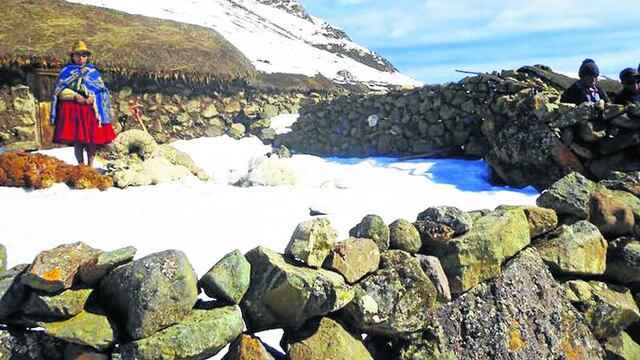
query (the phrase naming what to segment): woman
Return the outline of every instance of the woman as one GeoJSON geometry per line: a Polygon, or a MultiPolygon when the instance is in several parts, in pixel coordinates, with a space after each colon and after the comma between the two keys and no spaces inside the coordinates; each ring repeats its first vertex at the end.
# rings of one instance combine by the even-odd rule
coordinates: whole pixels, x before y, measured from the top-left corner
{"type": "Polygon", "coordinates": [[[100,72],[93,65],[88,63],[88,58],[91,54],[84,41],[78,41],[73,46],[70,54],[71,60],[61,71],[55,88],[52,106],[51,121],[55,126],[53,142],[57,143],[73,145],[75,149],[75,156],[79,164],[84,164],[84,152],[87,152],[87,165],[93,166],[94,157],[96,146],[110,143],[116,137],[110,119],[110,102],[109,93],[102,80],[100,72]]]}
{"type": "Polygon", "coordinates": [[[561,97],[561,102],[566,103],[573,103],[578,105],[584,102],[598,102],[602,100],[606,103],[610,102],[606,93],[598,86],[596,82],[599,75],[599,69],[594,60],[590,59],[585,59],[579,69],[579,74],[580,80],[577,81],[567,89],[564,92],[561,97]]]}

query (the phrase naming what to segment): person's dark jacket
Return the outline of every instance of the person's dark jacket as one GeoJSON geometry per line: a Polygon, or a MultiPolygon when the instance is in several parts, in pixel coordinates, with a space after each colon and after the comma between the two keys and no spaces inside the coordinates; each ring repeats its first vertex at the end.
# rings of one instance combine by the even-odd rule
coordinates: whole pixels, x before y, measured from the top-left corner
{"type": "Polygon", "coordinates": [[[617,104],[623,105],[634,104],[639,104],[640,106],[640,93],[631,91],[632,90],[624,89],[614,98],[614,103],[617,104]]]}
{"type": "MultiPolygon", "coordinates": [[[[590,101],[586,91],[579,81],[577,81],[564,91],[561,97],[561,102],[566,103],[572,103],[578,105],[584,102],[588,102],[590,101]]],[[[606,93],[596,84],[600,98],[607,103],[611,102],[610,101],[606,93]]]]}

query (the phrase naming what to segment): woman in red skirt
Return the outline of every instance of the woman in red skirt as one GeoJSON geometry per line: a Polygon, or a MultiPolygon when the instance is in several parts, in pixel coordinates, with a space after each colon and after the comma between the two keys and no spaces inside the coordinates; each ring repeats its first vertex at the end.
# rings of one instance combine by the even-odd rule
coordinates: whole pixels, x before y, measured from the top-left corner
{"type": "Polygon", "coordinates": [[[51,121],[55,126],[53,142],[57,143],[73,145],[75,149],[75,156],[79,164],[84,164],[84,152],[87,152],[87,165],[92,166],[96,147],[113,141],[115,134],[110,119],[110,102],[109,93],[102,80],[100,73],[93,65],[88,63],[88,57],[91,53],[83,41],[78,41],[73,46],[70,54],[71,60],[61,71],[56,85],[52,107],[51,121]]]}

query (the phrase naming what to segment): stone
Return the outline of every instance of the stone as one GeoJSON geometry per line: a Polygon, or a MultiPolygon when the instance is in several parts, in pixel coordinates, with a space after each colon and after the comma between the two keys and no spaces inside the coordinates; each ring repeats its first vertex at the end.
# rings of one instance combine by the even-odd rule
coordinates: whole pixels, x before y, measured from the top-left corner
{"type": "Polygon", "coordinates": [[[389,247],[389,227],[384,222],[380,216],[372,214],[368,214],[361,221],[361,222],[349,231],[349,236],[359,238],[369,238],[374,240],[378,246],[378,247],[381,252],[387,250],[389,247]]]}
{"type": "Polygon", "coordinates": [[[450,227],[444,224],[434,222],[425,220],[419,220],[413,223],[414,226],[418,231],[420,235],[423,249],[429,253],[432,249],[441,247],[448,243],[454,236],[454,230],[450,227]]]}
{"type": "Polygon", "coordinates": [[[545,208],[534,206],[523,206],[501,205],[496,208],[496,210],[519,209],[523,211],[529,223],[530,237],[533,238],[548,232],[556,228],[558,224],[558,218],[556,212],[552,209],[545,208]]]}
{"type": "Polygon", "coordinates": [[[228,135],[233,138],[235,139],[239,139],[243,137],[244,137],[246,130],[245,126],[243,124],[239,123],[233,123],[228,130],[228,135]]]}
{"type": "Polygon", "coordinates": [[[11,315],[19,310],[23,302],[26,295],[26,290],[20,278],[25,272],[29,266],[28,263],[16,266],[1,274],[0,275],[0,320],[4,319],[10,315],[11,315]]]}
{"type": "Polygon", "coordinates": [[[405,337],[426,327],[429,323],[430,311],[436,306],[437,292],[435,286],[423,271],[419,260],[408,253],[400,250],[390,250],[383,253],[380,269],[354,285],[355,297],[344,309],[344,314],[349,324],[362,332],[396,338],[405,337]]]}
{"type": "Polygon", "coordinates": [[[640,359],[640,345],[636,342],[625,332],[621,332],[621,333],[613,337],[606,339],[604,346],[605,351],[608,359],[617,360],[625,360],[640,359]]]}
{"type": "Polygon", "coordinates": [[[69,343],[64,350],[64,360],[109,360],[110,356],[106,354],[98,352],[94,349],[90,347],[78,345],[78,344],[69,343]]]}
{"type": "Polygon", "coordinates": [[[410,253],[415,253],[419,251],[422,245],[420,234],[413,224],[406,220],[402,219],[398,219],[389,225],[390,237],[390,248],[406,251],[410,253]]]}
{"type": "Polygon", "coordinates": [[[123,99],[131,95],[132,95],[133,91],[130,87],[123,87],[118,93],[119,98],[123,99]]]}
{"type": "Polygon", "coordinates": [[[636,132],[624,133],[614,138],[610,138],[604,139],[599,143],[598,149],[604,154],[609,154],[617,152],[640,144],[640,131],[634,131],[636,132]]]}
{"type": "Polygon", "coordinates": [[[303,222],[298,224],[285,250],[285,254],[302,262],[311,267],[320,268],[334,246],[337,236],[337,232],[330,224],[328,218],[318,218],[303,222]]]}
{"type": "Polygon", "coordinates": [[[276,360],[267,350],[259,338],[246,334],[241,334],[229,345],[229,349],[226,355],[221,360],[276,360]]]}
{"type": "Polygon", "coordinates": [[[581,310],[586,321],[595,336],[599,339],[605,339],[616,335],[627,327],[640,319],[640,312],[629,290],[623,287],[596,281],[571,280],[564,283],[567,288],[572,291],[577,299],[572,299],[577,308],[581,310]],[[573,289],[581,287],[584,288],[579,292],[573,289]]]}
{"type": "Polygon", "coordinates": [[[209,119],[213,118],[218,115],[219,115],[219,113],[215,104],[211,103],[211,104],[206,105],[203,111],[202,112],[202,116],[207,119],[209,119]]]}
{"type": "Polygon", "coordinates": [[[440,261],[437,257],[418,254],[415,256],[419,259],[422,269],[434,285],[436,289],[438,297],[437,300],[441,302],[446,302],[451,301],[452,298],[448,280],[440,261]]]}
{"type": "Polygon", "coordinates": [[[32,292],[22,307],[23,312],[27,315],[39,318],[66,319],[79,314],[84,308],[92,292],[92,289],[68,289],[58,294],[52,295],[44,293],[32,292]]]}
{"type": "Polygon", "coordinates": [[[78,273],[81,267],[95,259],[100,254],[100,250],[95,249],[81,242],[72,244],[64,245],[39,253],[23,277],[22,282],[32,288],[46,292],[52,293],[71,288],[78,273]]]}
{"type": "Polygon", "coordinates": [[[280,113],[279,112],[278,108],[274,105],[269,104],[265,104],[260,114],[261,118],[265,119],[269,119],[278,115],[280,113]]]}
{"type": "Polygon", "coordinates": [[[0,359],[33,360],[39,359],[56,360],[63,360],[63,355],[66,344],[65,342],[48,335],[43,332],[31,331],[26,331],[10,329],[0,329],[0,359]]]}
{"type": "Polygon", "coordinates": [[[432,254],[439,257],[449,281],[450,289],[452,294],[460,294],[472,288],[481,282],[485,281],[500,275],[502,263],[512,257],[530,244],[529,224],[523,212],[519,210],[499,210],[484,215],[475,220],[469,232],[453,239],[447,244],[433,248],[432,254]]]}
{"type": "Polygon", "coordinates": [[[574,172],[566,176],[555,182],[536,199],[536,204],[541,207],[548,208],[555,210],[558,215],[565,215],[572,216],[579,219],[589,219],[589,214],[591,197],[596,185],[596,184],[578,172],[574,172]]]}
{"type": "Polygon", "coordinates": [[[472,222],[468,215],[457,208],[450,206],[442,206],[438,207],[431,207],[426,209],[417,216],[417,221],[431,221],[449,226],[454,232],[454,236],[458,236],[468,232],[471,228],[472,222]]]}
{"type": "Polygon", "coordinates": [[[296,185],[298,182],[298,173],[288,165],[287,162],[275,157],[265,158],[267,157],[253,157],[250,161],[247,175],[240,179],[236,185],[247,187],[252,186],[275,186],[296,185]]]}
{"type": "Polygon", "coordinates": [[[271,126],[271,122],[270,119],[266,118],[262,118],[252,122],[250,126],[249,126],[251,130],[263,129],[268,128],[271,126]]]}
{"type": "Polygon", "coordinates": [[[199,281],[199,285],[209,297],[226,301],[238,305],[249,287],[251,271],[251,266],[242,253],[238,249],[226,255],[207,272],[199,281]]]}
{"type": "Polygon", "coordinates": [[[606,187],[612,190],[623,190],[628,192],[636,196],[640,196],[640,172],[616,172],[618,171],[607,174],[609,175],[604,179],[599,181],[598,184],[606,187]]]}
{"type": "Polygon", "coordinates": [[[191,265],[183,252],[175,250],[169,250],[152,254],[114,269],[100,282],[100,299],[114,319],[121,323],[129,336],[134,339],[147,337],[168,326],[178,323],[188,315],[197,300],[198,291],[196,275],[191,265]]]}
{"type": "Polygon", "coordinates": [[[96,284],[109,272],[119,266],[132,261],[137,250],[133,245],[113,251],[104,252],[92,261],[85,264],[80,268],[79,275],[80,278],[83,283],[91,286],[96,284]]]}
{"type": "Polygon", "coordinates": [[[242,105],[237,101],[233,100],[224,105],[224,108],[223,112],[229,114],[234,114],[239,113],[242,109],[242,105]]]}
{"type": "Polygon", "coordinates": [[[297,266],[287,261],[282,255],[263,247],[257,247],[244,255],[251,264],[251,282],[248,291],[240,304],[248,330],[254,332],[281,327],[296,329],[300,327],[308,320],[313,317],[322,316],[342,308],[353,299],[353,290],[346,285],[341,275],[327,270],[297,266]]]}
{"type": "Polygon", "coordinates": [[[7,269],[7,253],[6,248],[4,245],[0,244],[0,275],[2,275],[7,269]]]}
{"type": "Polygon", "coordinates": [[[366,275],[378,269],[380,258],[380,252],[376,244],[372,239],[350,238],[337,243],[327,260],[324,266],[326,269],[334,271],[342,275],[349,284],[354,284],[366,275]]]}
{"type": "Polygon", "coordinates": [[[179,323],[166,328],[148,337],[123,344],[117,351],[117,356],[121,359],[153,360],[158,359],[207,359],[216,354],[240,334],[243,327],[242,315],[236,305],[211,309],[195,309],[179,323]]]}
{"type": "Polygon", "coordinates": [[[606,265],[607,243],[597,227],[585,220],[581,220],[571,225],[562,225],[534,244],[540,255],[553,272],[560,274],[581,275],[599,275],[605,272],[606,265]]]}
{"type": "Polygon", "coordinates": [[[617,200],[612,196],[601,193],[596,193],[591,197],[590,222],[597,226],[601,233],[606,236],[614,237],[632,233],[635,224],[634,213],[627,205],[617,200]]]}
{"type": "Polygon", "coordinates": [[[626,285],[636,282],[640,282],[640,240],[633,238],[626,238],[622,237],[610,242],[608,246],[607,253],[606,276],[621,284],[626,285]]]}
{"type": "Polygon", "coordinates": [[[623,115],[613,119],[611,122],[612,125],[625,129],[634,130],[640,129],[640,120],[639,122],[637,118],[632,118],[630,117],[626,114],[623,115]]]}
{"type": "Polygon", "coordinates": [[[335,360],[374,360],[364,345],[359,334],[355,335],[349,332],[338,322],[329,318],[324,317],[306,324],[301,330],[291,333],[286,333],[283,339],[288,357],[290,360],[324,360],[328,359],[335,360]]]}
{"type": "Polygon", "coordinates": [[[81,345],[89,346],[99,350],[104,350],[108,348],[117,341],[117,332],[116,328],[102,311],[98,310],[84,310],[77,315],[69,319],[56,322],[39,322],[38,324],[44,329],[47,334],[65,341],[81,345]]]}
{"type": "Polygon", "coordinates": [[[200,112],[201,107],[201,103],[200,101],[196,99],[192,99],[187,102],[184,107],[187,113],[196,113],[200,112]]]}

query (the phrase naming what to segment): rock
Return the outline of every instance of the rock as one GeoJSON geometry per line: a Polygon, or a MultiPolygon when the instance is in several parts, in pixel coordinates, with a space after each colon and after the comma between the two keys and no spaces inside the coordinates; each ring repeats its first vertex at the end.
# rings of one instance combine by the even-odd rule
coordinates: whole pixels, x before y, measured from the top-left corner
{"type": "Polygon", "coordinates": [[[612,172],[604,179],[597,183],[610,189],[615,190],[623,190],[631,193],[636,196],[640,196],[640,172],[631,172],[627,173],[623,172],[612,172]]]}
{"type": "Polygon", "coordinates": [[[224,113],[231,114],[235,114],[241,111],[242,110],[242,106],[239,102],[235,100],[231,100],[231,101],[225,104],[224,107],[224,113]]]}
{"type": "Polygon", "coordinates": [[[264,142],[271,142],[276,138],[277,134],[275,130],[271,128],[260,128],[257,134],[258,138],[264,142]]]}
{"type": "Polygon", "coordinates": [[[371,239],[349,238],[337,243],[326,262],[324,268],[335,271],[343,275],[348,284],[352,284],[358,281],[367,274],[377,270],[380,260],[380,252],[375,242],[371,239]]]}
{"type": "Polygon", "coordinates": [[[468,215],[457,208],[449,206],[442,206],[438,207],[431,207],[420,213],[417,217],[418,221],[424,221],[426,220],[431,221],[449,226],[454,232],[454,236],[458,236],[468,232],[471,228],[472,222],[468,215]]]}
{"type": "Polygon", "coordinates": [[[554,210],[535,206],[522,206],[500,205],[495,210],[519,209],[523,211],[529,223],[530,237],[533,238],[548,232],[556,228],[558,223],[558,218],[554,210]]]}
{"type": "Polygon", "coordinates": [[[215,104],[212,103],[207,105],[206,106],[202,112],[202,116],[207,119],[213,118],[214,117],[218,115],[219,113],[215,104]]]}
{"type": "Polygon", "coordinates": [[[583,314],[586,321],[595,336],[599,339],[603,339],[614,336],[632,324],[640,319],[640,312],[630,292],[627,288],[622,287],[595,281],[586,282],[581,280],[572,280],[563,284],[573,293],[575,298],[571,300],[583,314]]]}
{"type": "Polygon", "coordinates": [[[24,300],[26,293],[25,287],[20,279],[29,266],[28,263],[16,266],[1,274],[0,275],[0,320],[5,318],[10,315],[19,310],[24,300]]]}
{"type": "Polygon", "coordinates": [[[63,354],[66,343],[61,340],[55,338],[48,335],[43,332],[31,331],[24,331],[9,329],[0,329],[0,359],[33,360],[39,359],[56,360],[63,360],[63,354]]]}
{"type": "Polygon", "coordinates": [[[244,256],[239,250],[236,250],[226,255],[217,263],[200,279],[199,284],[208,296],[217,299],[225,300],[234,304],[239,304],[247,290],[250,282],[251,268],[249,263],[244,256]]]}
{"type": "Polygon", "coordinates": [[[98,352],[94,349],[90,347],[69,343],[64,350],[64,360],[109,360],[110,356],[106,354],[98,352]]]}
{"type": "Polygon", "coordinates": [[[34,289],[40,290],[51,293],[71,288],[78,273],[83,266],[90,262],[94,261],[101,253],[99,250],[92,248],[84,243],[80,242],[74,244],[62,245],[50,250],[39,253],[23,277],[22,282],[34,289]]]}
{"type": "Polygon", "coordinates": [[[100,299],[102,303],[118,322],[122,323],[128,335],[135,339],[147,337],[161,329],[179,322],[187,316],[196,302],[198,293],[196,273],[182,251],[168,250],[152,254],[130,263],[120,266],[109,273],[100,284],[100,299]]]}
{"type": "Polygon", "coordinates": [[[233,123],[228,130],[228,135],[233,138],[235,139],[239,139],[243,137],[244,137],[246,130],[244,125],[240,123],[233,123]]]}
{"type": "Polygon", "coordinates": [[[536,199],[536,204],[541,207],[548,208],[555,210],[558,215],[568,215],[580,219],[589,219],[590,201],[596,184],[577,172],[573,172],[554,183],[536,199]]]}
{"type": "Polygon", "coordinates": [[[591,199],[590,216],[589,221],[597,226],[601,233],[606,236],[614,237],[632,233],[635,224],[634,214],[631,209],[623,203],[617,200],[612,196],[601,193],[595,193],[591,199]]]}
{"type": "Polygon", "coordinates": [[[320,268],[334,246],[337,236],[336,230],[332,228],[327,218],[319,218],[299,223],[295,230],[285,250],[285,254],[303,262],[310,267],[320,268]]]}
{"type": "Polygon", "coordinates": [[[618,282],[625,285],[640,281],[640,241],[633,238],[619,238],[609,243],[607,253],[606,275],[618,282]]]}
{"type": "Polygon", "coordinates": [[[46,333],[57,338],[73,343],[92,347],[99,350],[104,350],[110,347],[117,339],[117,332],[116,328],[104,314],[99,310],[94,310],[88,311],[84,310],[77,315],[67,320],[56,322],[39,322],[38,324],[44,329],[46,333]]]}
{"type": "Polygon", "coordinates": [[[338,322],[325,317],[318,320],[314,320],[307,324],[300,330],[293,333],[287,333],[283,339],[289,359],[294,360],[351,360],[355,359],[362,360],[374,360],[371,356],[358,335],[351,334],[338,322]]]}
{"type": "Polygon", "coordinates": [[[401,360],[434,358],[489,359],[604,359],[604,354],[598,342],[591,333],[581,316],[568,300],[562,287],[555,281],[534,249],[529,248],[523,251],[505,265],[501,276],[477,286],[446,305],[437,309],[435,316],[438,327],[420,337],[400,344],[397,359],[401,360]],[[435,352],[440,357],[431,357],[435,352]]]}
{"type": "Polygon", "coordinates": [[[429,322],[430,311],[435,307],[437,295],[436,288],[422,269],[419,260],[408,253],[398,250],[390,250],[383,253],[380,269],[362,280],[354,286],[355,297],[344,309],[347,322],[362,332],[396,338],[407,336],[426,327],[429,322]]]}
{"type": "Polygon", "coordinates": [[[523,212],[519,210],[499,210],[487,214],[475,220],[470,231],[461,236],[453,239],[447,244],[433,248],[433,254],[439,257],[449,281],[450,289],[452,294],[460,294],[470,289],[481,282],[485,281],[500,275],[502,263],[518,253],[530,243],[529,224],[523,212]]]}
{"type": "Polygon", "coordinates": [[[381,252],[387,250],[389,247],[389,228],[379,216],[371,214],[365,216],[358,225],[357,225],[349,231],[349,236],[359,238],[369,238],[374,240],[378,246],[378,247],[381,252]]]}
{"type": "Polygon", "coordinates": [[[80,268],[79,274],[80,278],[83,283],[91,286],[96,284],[108,273],[115,268],[128,262],[132,261],[137,251],[135,247],[130,246],[113,251],[104,252],[92,261],[85,264],[80,268]]]}
{"type": "Polygon", "coordinates": [[[553,272],[562,274],[581,275],[599,275],[604,273],[606,266],[607,243],[596,226],[584,220],[569,226],[563,225],[534,244],[540,255],[553,272]]]}
{"type": "Polygon", "coordinates": [[[606,339],[604,346],[605,351],[608,359],[615,360],[625,360],[640,359],[640,345],[633,340],[626,332],[621,332],[621,333],[613,337],[606,339]]]}
{"type": "Polygon", "coordinates": [[[343,278],[339,274],[322,269],[312,269],[305,267],[296,266],[286,261],[283,256],[263,247],[258,247],[248,252],[245,256],[251,265],[251,282],[247,293],[240,304],[248,330],[253,332],[282,327],[295,329],[300,327],[310,318],[324,315],[342,308],[353,299],[353,290],[345,284],[343,278]]]}
{"type": "Polygon", "coordinates": [[[439,248],[447,244],[454,236],[454,230],[450,227],[444,224],[428,221],[419,220],[413,223],[414,227],[418,230],[421,238],[422,246],[426,252],[430,252],[434,248],[439,248]]]}
{"type": "Polygon", "coordinates": [[[169,144],[163,144],[158,147],[157,151],[156,156],[162,157],[167,160],[172,164],[176,166],[181,166],[189,170],[193,175],[197,176],[200,180],[204,181],[208,181],[209,177],[203,169],[196,165],[192,159],[188,154],[177,149],[169,144]]]}
{"type": "Polygon", "coordinates": [[[416,255],[424,272],[435,286],[438,296],[438,301],[443,302],[451,301],[452,297],[451,296],[448,280],[440,261],[437,257],[422,255],[416,255]]]}
{"type": "Polygon", "coordinates": [[[260,114],[261,118],[265,119],[269,119],[278,115],[280,113],[279,112],[278,108],[274,105],[269,104],[265,104],[260,114]]]}
{"type": "Polygon", "coordinates": [[[141,360],[164,359],[207,359],[216,354],[242,332],[243,325],[242,316],[239,310],[235,305],[207,310],[201,309],[195,309],[179,323],[157,332],[151,336],[124,344],[118,349],[118,356],[122,359],[137,359],[141,360]]]}
{"type": "Polygon", "coordinates": [[[58,294],[52,295],[44,293],[32,292],[22,307],[23,312],[27,315],[34,316],[40,318],[63,319],[67,319],[79,314],[83,309],[88,299],[92,292],[92,289],[68,289],[58,294]]]}
{"type": "Polygon", "coordinates": [[[276,360],[267,350],[259,338],[245,334],[241,334],[230,344],[228,352],[221,360],[276,360]]]}
{"type": "Polygon", "coordinates": [[[420,234],[413,224],[406,220],[402,219],[398,219],[389,225],[390,237],[390,248],[402,250],[411,253],[415,253],[419,251],[422,245],[420,234]]]}
{"type": "Polygon", "coordinates": [[[125,188],[129,186],[134,186],[153,185],[178,180],[192,175],[189,169],[179,165],[175,165],[165,158],[157,157],[138,162],[125,163],[122,167],[118,162],[108,164],[108,172],[113,177],[115,186],[121,188],[125,188]]]}
{"type": "Polygon", "coordinates": [[[2,275],[7,269],[7,255],[6,248],[4,245],[0,244],[0,275],[2,275]]]}
{"type": "Polygon", "coordinates": [[[249,169],[246,177],[240,180],[237,185],[248,187],[249,186],[275,186],[296,185],[298,182],[298,174],[283,161],[278,158],[255,157],[250,160],[249,169]]]}

